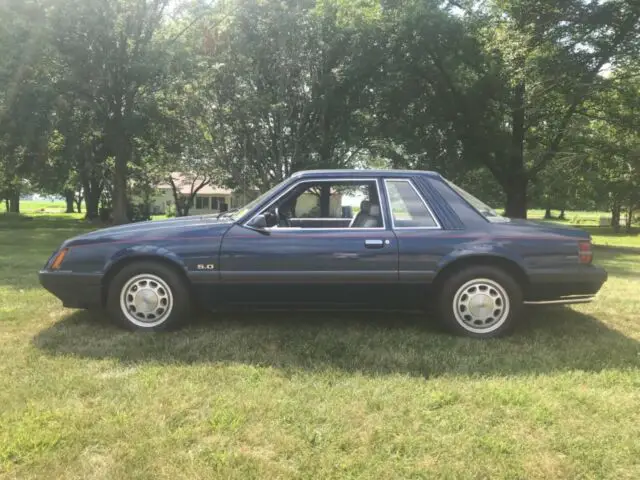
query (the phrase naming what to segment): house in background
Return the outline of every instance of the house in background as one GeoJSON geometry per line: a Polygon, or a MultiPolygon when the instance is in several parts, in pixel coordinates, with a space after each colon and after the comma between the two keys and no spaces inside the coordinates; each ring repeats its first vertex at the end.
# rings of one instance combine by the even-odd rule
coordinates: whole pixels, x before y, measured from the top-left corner
{"type": "MultiPolygon", "coordinates": [[[[242,207],[260,194],[256,191],[241,192],[209,184],[200,189],[196,194],[192,206],[189,211],[189,215],[215,214],[223,211],[242,207]]],[[[330,193],[329,206],[329,216],[335,218],[341,218],[348,212],[358,211],[363,196],[361,192],[352,192],[348,194],[334,191],[330,193]]],[[[151,201],[151,215],[165,215],[170,210],[175,211],[175,200],[171,184],[167,182],[163,182],[156,187],[156,192],[151,201]]],[[[320,216],[320,197],[317,193],[309,192],[304,193],[298,197],[295,207],[295,217],[300,218],[314,218],[320,216]]],[[[183,196],[189,197],[192,193],[201,183],[202,177],[194,179],[193,175],[175,172],[171,174],[174,183],[183,196]]]]}
{"type": "MultiPolygon", "coordinates": [[[[196,193],[193,204],[189,212],[190,215],[207,214],[218,213],[226,208],[228,210],[242,205],[252,199],[243,200],[246,195],[238,194],[229,189],[210,184],[203,187],[196,193]]],[[[168,181],[160,184],[156,187],[157,191],[156,195],[152,198],[151,209],[151,214],[166,214],[168,210],[175,210],[175,200],[171,184],[168,181]]],[[[190,175],[177,172],[173,172],[172,178],[179,192],[183,195],[189,197],[192,193],[201,183],[201,178],[194,181],[194,177],[190,175]]]]}

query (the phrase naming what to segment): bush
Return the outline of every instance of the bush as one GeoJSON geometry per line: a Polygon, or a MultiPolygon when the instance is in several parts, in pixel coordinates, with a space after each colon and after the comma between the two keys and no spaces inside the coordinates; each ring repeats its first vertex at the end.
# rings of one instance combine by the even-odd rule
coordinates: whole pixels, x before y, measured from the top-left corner
{"type": "Polygon", "coordinates": [[[177,212],[176,211],[175,205],[172,204],[166,207],[165,214],[167,218],[172,218],[176,217],[177,212]]]}
{"type": "Polygon", "coordinates": [[[127,211],[127,216],[130,222],[139,222],[151,220],[151,214],[150,210],[149,205],[143,204],[129,204],[127,211]]]}

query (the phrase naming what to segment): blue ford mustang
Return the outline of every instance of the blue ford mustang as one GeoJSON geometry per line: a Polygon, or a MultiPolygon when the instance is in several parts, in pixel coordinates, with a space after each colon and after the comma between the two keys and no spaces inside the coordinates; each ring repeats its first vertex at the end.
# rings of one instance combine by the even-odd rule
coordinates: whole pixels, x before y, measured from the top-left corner
{"type": "Polygon", "coordinates": [[[234,304],[348,308],[409,307],[434,307],[442,323],[454,332],[481,338],[503,335],[517,322],[524,304],[585,302],[592,300],[608,277],[604,270],[593,265],[590,235],[578,229],[505,218],[437,173],[420,171],[329,170],[299,172],[242,208],[220,214],[140,223],[103,229],[69,239],[53,254],[40,273],[41,284],[70,308],[106,308],[114,320],[126,327],[149,330],[168,329],[187,321],[194,306],[215,307],[234,304]]]}

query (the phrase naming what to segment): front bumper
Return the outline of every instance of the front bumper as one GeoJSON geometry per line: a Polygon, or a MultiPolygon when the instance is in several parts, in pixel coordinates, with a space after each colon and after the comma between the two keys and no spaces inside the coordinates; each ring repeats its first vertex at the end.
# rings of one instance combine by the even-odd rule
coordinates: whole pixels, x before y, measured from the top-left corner
{"type": "Polygon", "coordinates": [[[92,274],[76,273],[65,271],[51,271],[43,270],[39,272],[39,279],[42,286],[62,301],[63,306],[70,308],[86,309],[100,307],[102,306],[102,274],[92,274]]]}
{"type": "Polygon", "coordinates": [[[532,273],[529,274],[530,283],[524,304],[565,304],[586,303],[592,301],[608,278],[608,274],[603,268],[593,265],[579,265],[575,267],[562,268],[532,273]]]}

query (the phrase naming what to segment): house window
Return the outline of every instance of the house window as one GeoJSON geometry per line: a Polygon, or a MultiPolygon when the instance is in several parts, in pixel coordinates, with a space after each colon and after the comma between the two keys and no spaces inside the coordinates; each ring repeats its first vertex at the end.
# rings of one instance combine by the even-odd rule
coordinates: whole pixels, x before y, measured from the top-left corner
{"type": "Polygon", "coordinates": [[[222,206],[225,202],[225,197],[211,197],[211,209],[214,210],[220,210],[222,206]]]}
{"type": "Polygon", "coordinates": [[[209,209],[209,197],[200,196],[196,196],[196,209],[209,209]]]}

